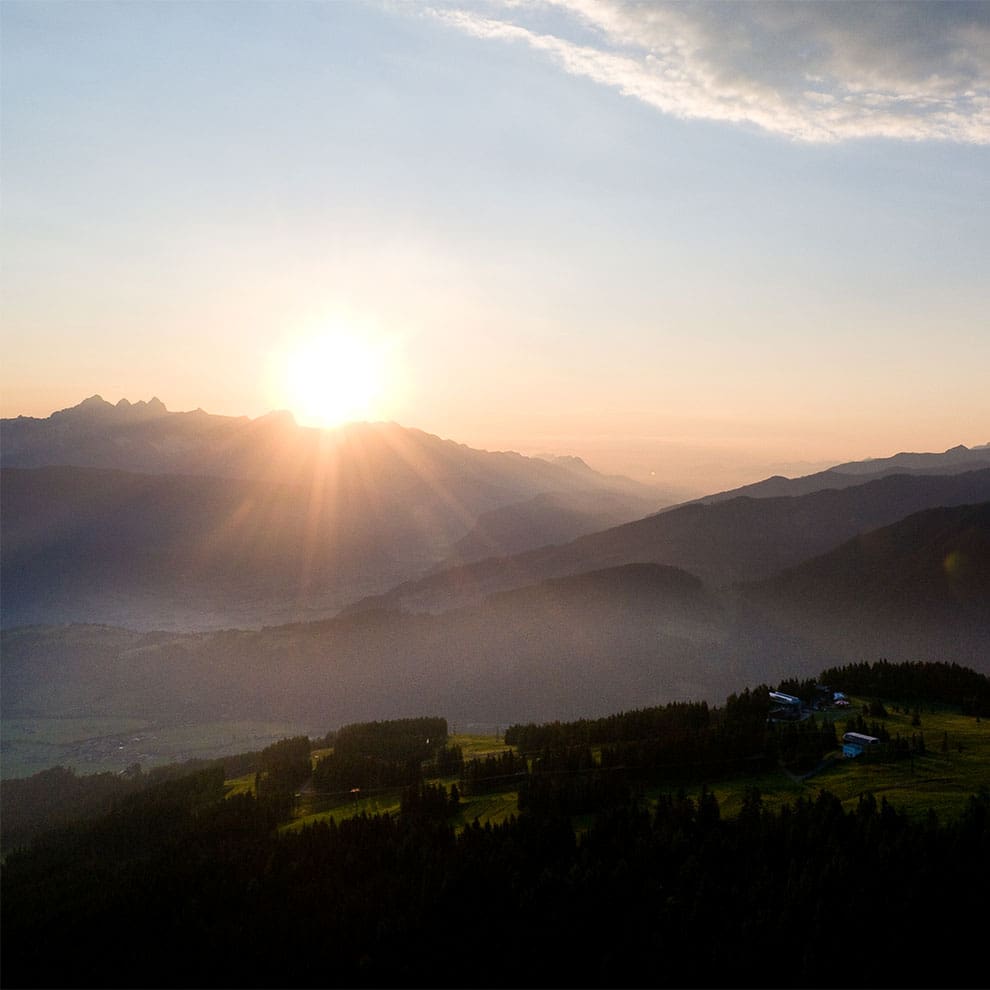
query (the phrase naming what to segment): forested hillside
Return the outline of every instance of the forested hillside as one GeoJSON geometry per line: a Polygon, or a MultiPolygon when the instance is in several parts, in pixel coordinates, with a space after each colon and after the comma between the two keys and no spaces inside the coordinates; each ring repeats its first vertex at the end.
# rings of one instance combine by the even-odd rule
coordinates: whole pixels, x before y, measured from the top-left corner
{"type": "MultiPolygon", "coordinates": [[[[849,789],[834,772],[782,802],[763,799],[768,774],[807,768],[835,749],[843,725],[879,729],[907,699],[919,724],[936,710],[954,710],[986,736],[990,679],[955,665],[878,663],[825,670],[835,687],[878,693],[863,710],[837,711],[820,679],[781,683],[812,698],[809,716],[792,723],[768,721],[768,687],[743,690],[720,707],[685,702],[594,719],[512,726],[497,751],[473,756],[451,741],[447,720],[435,716],[343,726],[320,740],[290,739],[239,759],[150,777],[138,770],[114,787],[104,777],[85,808],[74,793],[75,814],[7,854],[2,868],[5,987],[627,986],[981,986],[982,914],[970,895],[990,883],[990,790],[978,788],[951,813],[912,814],[868,789],[841,799],[829,786],[849,789]],[[518,794],[518,812],[492,820],[471,813],[506,788],[518,794]],[[354,804],[364,790],[400,797],[394,812],[372,813],[354,804]],[[322,794],[329,810],[299,820],[295,807],[322,794]],[[726,780],[742,797],[724,807],[726,780]]],[[[891,741],[871,765],[878,774],[929,759],[917,733],[903,748],[891,741]]],[[[19,796],[44,793],[34,782],[16,782],[19,796]]]]}

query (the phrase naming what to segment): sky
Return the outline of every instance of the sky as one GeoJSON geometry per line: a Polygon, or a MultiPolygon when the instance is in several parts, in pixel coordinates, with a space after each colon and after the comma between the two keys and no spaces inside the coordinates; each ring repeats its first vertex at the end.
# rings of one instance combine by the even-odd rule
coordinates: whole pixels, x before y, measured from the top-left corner
{"type": "Polygon", "coordinates": [[[580,455],[599,470],[711,490],[855,459],[990,441],[990,3],[632,3],[619,0],[532,2],[58,2],[0,3],[0,222],[2,226],[1,414],[44,416],[97,393],[110,401],[160,398],[169,409],[254,416],[285,407],[310,426],[346,418],[392,420],[480,448],[580,455]]]}

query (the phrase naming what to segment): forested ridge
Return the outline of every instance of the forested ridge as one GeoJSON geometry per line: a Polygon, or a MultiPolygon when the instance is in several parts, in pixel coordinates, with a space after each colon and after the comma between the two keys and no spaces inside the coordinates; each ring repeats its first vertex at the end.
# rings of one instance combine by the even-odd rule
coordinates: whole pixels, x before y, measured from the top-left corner
{"type": "MultiPolygon", "coordinates": [[[[620,986],[943,987],[983,985],[984,893],[990,880],[990,788],[982,787],[955,818],[909,816],[868,791],[850,808],[825,788],[780,806],[767,805],[756,786],[746,785],[741,811],[728,815],[706,783],[717,768],[747,775],[742,760],[792,759],[782,741],[806,733],[814,749],[827,734],[822,724],[767,725],[765,687],[732,696],[723,707],[672,705],[577,722],[513,727],[505,735],[516,747],[473,760],[450,743],[445,720],[436,717],[347,726],[318,741],[323,764],[350,782],[344,758],[374,781],[375,765],[407,768],[399,813],[332,817],[286,830],[294,791],[309,774],[309,739],[287,739],[228,768],[256,774],[253,791],[231,795],[222,763],[170,775],[133,774],[130,790],[114,795],[109,810],[44,832],[7,856],[3,865],[3,983],[4,987],[620,986]],[[508,782],[518,793],[518,813],[499,823],[463,819],[466,796],[508,782]],[[692,771],[672,769],[691,744],[701,750],[692,771]]],[[[986,699],[987,678],[931,664],[927,703],[960,706],[960,697],[986,699]]],[[[849,670],[850,677],[892,677],[921,685],[924,669],[849,670]]],[[[832,672],[836,687],[846,687],[842,669],[832,672]]]]}

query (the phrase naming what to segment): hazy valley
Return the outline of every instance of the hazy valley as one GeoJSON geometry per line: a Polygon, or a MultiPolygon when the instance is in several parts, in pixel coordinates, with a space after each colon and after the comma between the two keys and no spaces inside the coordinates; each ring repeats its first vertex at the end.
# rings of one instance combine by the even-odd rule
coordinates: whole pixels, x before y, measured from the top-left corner
{"type": "MultiPolygon", "coordinates": [[[[44,420],[3,421],[3,716],[9,727],[6,766],[36,766],[46,733],[25,733],[31,720],[129,719],[153,727],[273,722],[288,726],[319,726],[440,711],[463,724],[584,717],[646,705],[701,698],[717,703],[738,687],[860,659],[949,660],[989,672],[990,449],[974,448],[861,462],[799,479],[778,479],[676,506],[628,479],[601,476],[576,459],[545,460],[478,451],[388,423],[329,431],[301,430],[286,416],[252,420],[167,412],[159,403],[109,405],[96,397],[44,420]]],[[[119,761],[135,755],[123,729],[119,761]]]]}

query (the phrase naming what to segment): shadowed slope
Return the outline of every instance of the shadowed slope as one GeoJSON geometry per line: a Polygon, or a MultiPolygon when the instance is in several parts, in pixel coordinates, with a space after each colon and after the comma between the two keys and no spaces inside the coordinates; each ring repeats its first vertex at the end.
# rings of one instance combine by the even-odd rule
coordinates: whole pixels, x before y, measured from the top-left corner
{"type": "Polygon", "coordinates": [[[742,589],[746,600],[760,607],[773,622],[843,656],[900,655],[949,659],[985,670],[990,662],[990,503],[923,510],[893,524],[856,537],[827,554],[805,562],[770,579],[742,589]]]}
{"type": "Polygon", "coordinates": [[[765,578],[784,568],[827,551],[856,534],[891,523],[915,511],[934,506],[965,504],[990,499],[990,469],[950,476],[893,476],[842,490],[819,491],[805,496],[761,499],[739,498],[713,505],[689,504],[558,546],[456,568],[399,586],[384,596],[358,603],[353,608],[388,607],[419,611],[434,611],[465,605],[490,593],[551,578],[635,562],[661,563],[687,570],[715,587],[765,578]]]}

